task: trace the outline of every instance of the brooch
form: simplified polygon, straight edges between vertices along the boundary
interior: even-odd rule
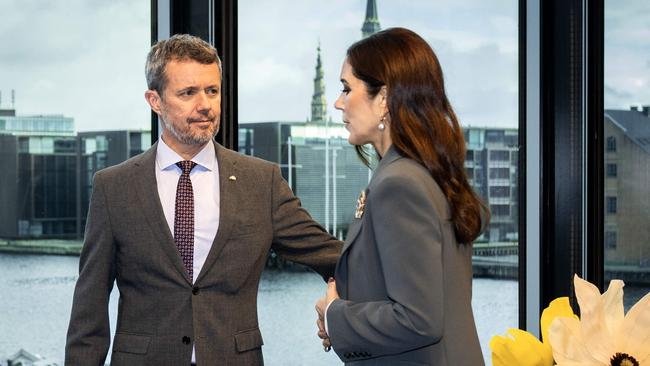
[[[355,219],[360,219],[363,215],[365,207],[366,199],[366,191],[362,190],[358,199],[357,202],[356,210],[354,215]]]

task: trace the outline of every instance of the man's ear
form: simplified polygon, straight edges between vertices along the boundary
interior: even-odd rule
[[[157,91],[153,90],[147,90],[144,95],[146,100],[150,106],[151,108],[156,114],[161,115],[161,111],[160,107],[161,103],[161,98]]]

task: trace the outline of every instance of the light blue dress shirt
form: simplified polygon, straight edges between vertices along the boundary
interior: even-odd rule
[[[194,195],[194,242],[193,281],[195,281],[203,266],[217,232],[219,224],[219,204],[220,200],[219,191],[219,179],[218,164],[213,143],[211,140],[198,154],[190,160],[198,165],[190,172],[190,178]],[[175,163],[185,160],[167,145],[161,137],[157,146],[156,165],[156,176],[159,196],[167,223],[173,236],[174,226],[176,191],[177,185],[182,171]]]
[[[207,258],[218,229],[220,213],[219,175],[218,164],[213,141],[211,141],[195,156],[190,160],[198,164],[192,170],[190,174],[194,196],[194,233],[193,282],[195,282]],[[158,143],[156,157],[156,178],[159,197],[168,226],[173,236],[174,228],[176,189],[182,171],[175,163],[184,160],[181,156],[170,148],[161,138]],[[193,349],[192,362],[195,362],[195,353]]]

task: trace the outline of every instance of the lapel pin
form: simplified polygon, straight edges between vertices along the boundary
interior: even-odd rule
[[[363,215],[365,209],[366,199],[366,191],[362,190],[358,199],[356,208],[355,213],[354,215],[355,219],[360,219]]]
[[[236,181],[237,178],[235,177],[237,176],[231,175],[228,179],[231,181]]]

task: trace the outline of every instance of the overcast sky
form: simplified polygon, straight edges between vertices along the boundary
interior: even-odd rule
[[[361,29],[365,15],[366,0],[297,1],[287,0],[264,2],[253,0],[239,0],[239,73],[240,107],[239,114],[241,122],[279,119],[303,121],[309,116],[317,46],[320,38],[326,84],[328,111],[334,121],[340,121],[340,113],[332,107],[341,88],[339,80],[340,68],[348,46],[361,38]],[[400,26],[412,29],[428,40],[440,58],[450,99],[464,124],[483,125],[516,126],[517,108],[517,1],[454,0],[416,1],[377,0],[378,14],[382,28]]]
[[[149,110],[142,95],[146,87],[143,73],[144,63],[150,40],[150,0],[0,0],[0,88],[3,108],[11,107],[11,88],[16,90],[16,107],[18,115],[41,114],[63,114],[74,118],[78,130],[149,128]],[[366,0],[239,0],[239,114],[241,122],[272,121],[276,120],[303,121],[309,116],[317,46],[320,39],[325,73],[328,110],[334,121],[340,121],[340,114],[332,105],[340,89],[339,74],[346,48],[360,38]],[[413,29],[431,44],[441,61],[449,97],[464,125],[517,127],[517,0],[420,0],[416,1],[376,0],[382,28],[401,26]],[[645,0],[606,1],[606,108],[628,108],[630,104],[650,104],[650,7]]]

